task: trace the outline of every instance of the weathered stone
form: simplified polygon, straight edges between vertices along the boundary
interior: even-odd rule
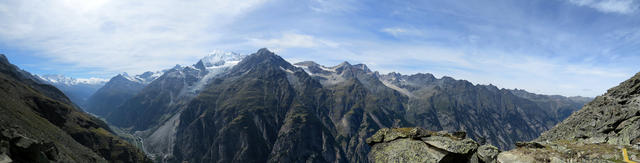
[[[444,158],[448,153],[448,152],[434,148],[428,146],[421,141],[417,140],[407,139],[399,139],[390,142],[380,143],[373,146],[369,155],[369,161],[379,163],[391,163],[420,162],[438,162]]]
[[[524,155],[518,155],[511,152],[503,152],[498,155],[497,160],[498,163],[534,163],[536,162],[532,157]]]
[[[449,152],[460,154],[467,154],[476,150],[478,146],[478,144],[474,141],[470,139],[456,140],[452,139],[451,137],[435,136],[430,137],[421,138],[424,142],[437,148],[442,149]]]
[[[495,163],[498,155],[500,152],[500,150],[496,147],[492,145],[483,145],[477,148],[477,157],[485,163]]]
[[[370,162],[483,162],[487,163],[494,162],[499,151],[496,147],[487,145],[483,147],[482,155],[475,152],[479,145],[474,141],[459,133],[455,136],[445,132],[439,132],[435,133],[421,128],[394,128],[392,129],[382,129],[367,140],[372,147],[368,157]]]
[[[373,135],[369,138],[366,139],[366,143],[370,145],[374,145],[373,144],[382,142],[384,140],[384,136],[385,136],[388,131],[389,133],[389,128],[383,128],[378,131]]]
[[[451,135],[454,137],[461,139],[465,139],[467,134],[466,133],[465,131],[458,131],[456,132],[455,132]]]
[[[10,158],[10,157],[5,154],[7,153],[0,153],[0,163],[10,163],[14,161]]]
[[[527,148],[543,148],[545,147],[541,144],[537,142],[516,142],[516,147]]]

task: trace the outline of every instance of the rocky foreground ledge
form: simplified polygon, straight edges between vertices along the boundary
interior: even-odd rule
[[[602,163],[606,162],[617,163],[623,163],[629,161],[636,162],[640,161],[640,147],[636,146],[615,145],[604,143],[597,143],[585,142],[578,140],[569,140],[534,142],[522,142],[516,143],[516,149],[502,152],[492,145],[481,145],[466,136],[466,132],[458,132],[452,133],[442,132],[435,132],[420,128],[385,128],[378,131],[372,136],[365,141],[372,147],[368,157],[370,162],[385,163],[417,162],[436,163],[535,163],[542,162],[561,163],[584,162],[595,162]],[[623,149],[627,150],[627,155],[622,154]]]
[[[478,163],[482,162],[489,163],[496,162],[497,156],[500,152],[497,147],[490,145],[481,145],[469,138],[466,138],[466,132],[461,132],[451,133],[430,131],[420,128],[385,128],[380,130],[365,141],[372,147],[368,157],[371,162],[382,163],[421,162],[465,162]]]

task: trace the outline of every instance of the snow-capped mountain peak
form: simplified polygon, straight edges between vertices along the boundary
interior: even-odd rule
[[[236,64],[246,56],[238,53],[232,52],[227,52],[216,50],[215,50],[200,60],[204,67],[209,68],[213,67],[217,67],[226,65],[231,66],[231,64],[234,65]]]
[[[107,79],[97,78],[91,77],[93,78],[75,78],[57,74],[46,74],[44,75],[35,75],[35,76],[44,81],[52,84],[71,85],[85,84],[90,85],[100,85],[104,84],[109,80]]]

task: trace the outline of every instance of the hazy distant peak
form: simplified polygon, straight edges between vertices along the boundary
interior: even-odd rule
[[[68,77],[63,75],[57,74],[46,74],[44,75],[35,75],[35,76],[44,81],[53,84],[74,85],[82,84],[95,85],[100,85],[105,84],[108,80],[109,79],[97,78],[78,78]]]

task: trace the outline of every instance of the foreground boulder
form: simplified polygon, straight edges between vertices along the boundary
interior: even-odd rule
[[[462,162],[494,162],[499,152],[497,147],[489,145],[480,145],[471,139],[466,137],[466,133],[462,132],[451,133],[430,131],[420,128],[385,128],[380,130],[371,137],[366,140],[371,147],[371,151],[368,156],[370,162]]]

